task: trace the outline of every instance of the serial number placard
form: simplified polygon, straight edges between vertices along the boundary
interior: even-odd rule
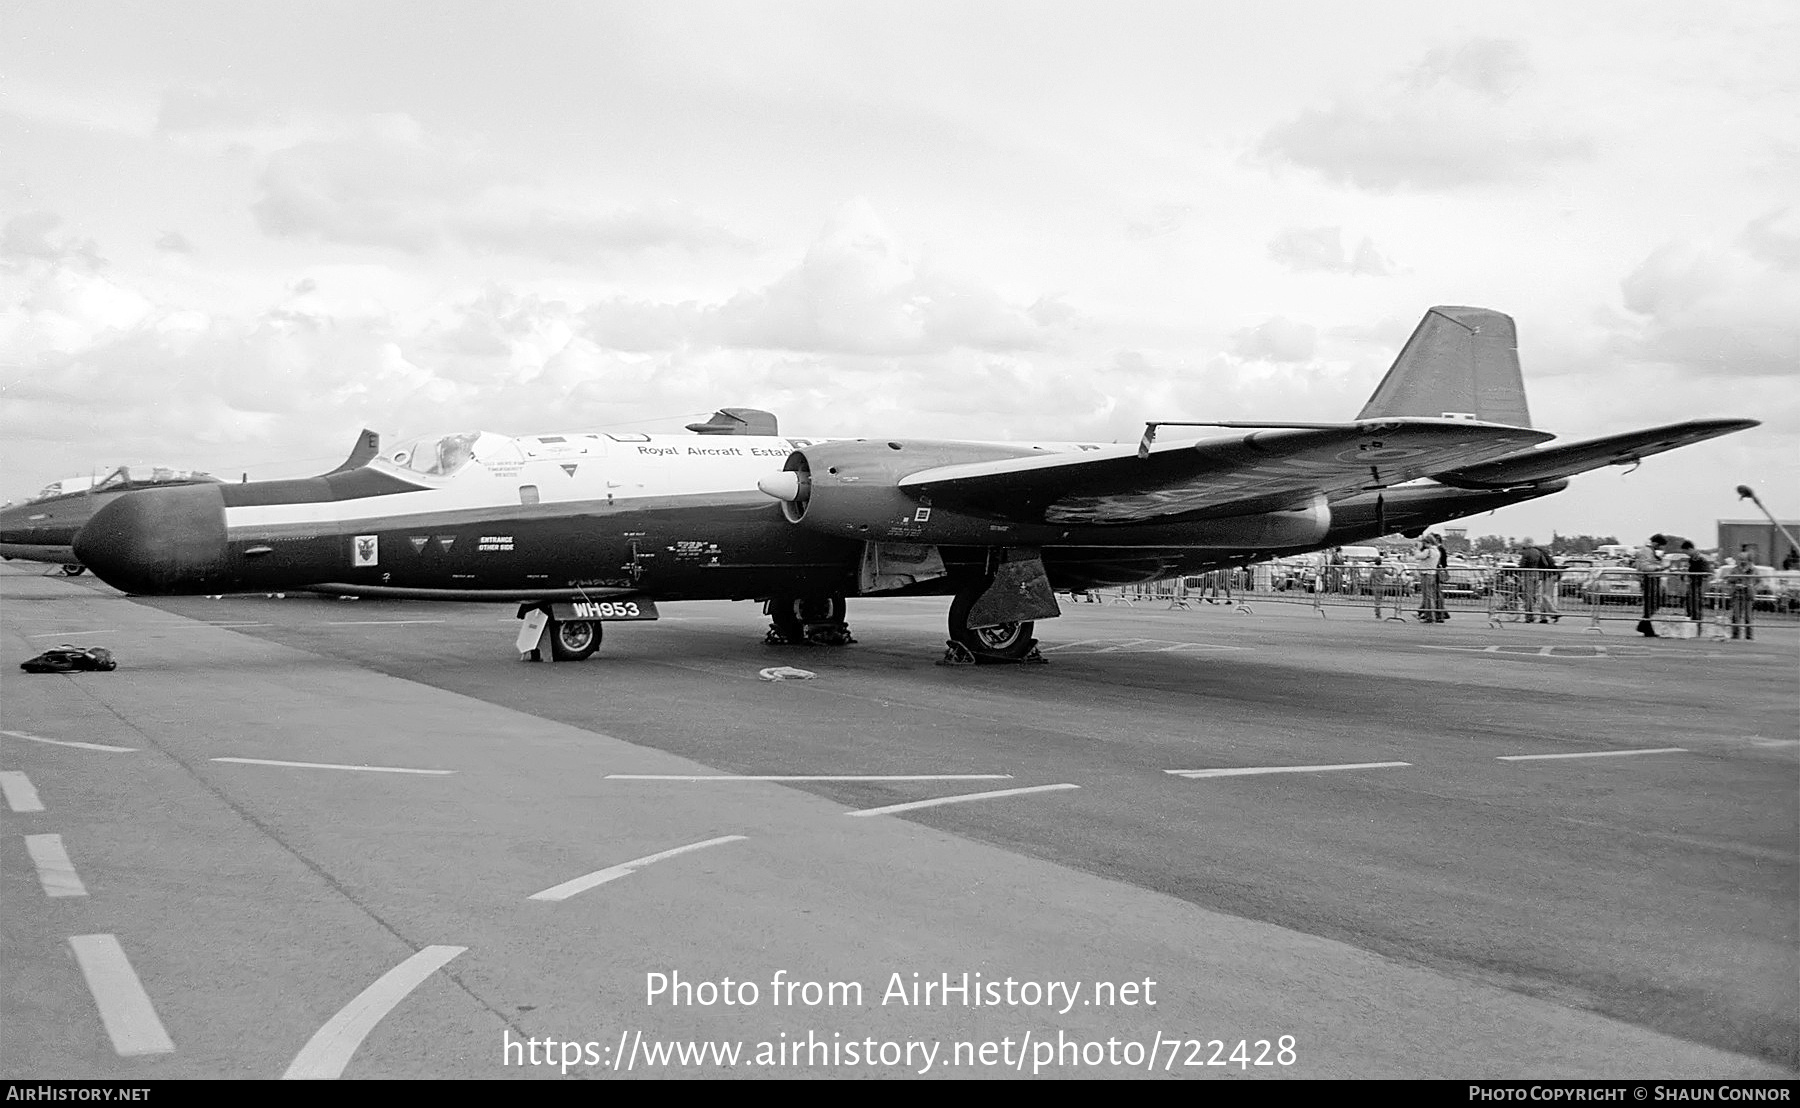
[[[654,620],[659,618],[654,602],[647,599],[559,602],[551,605],[553,617],[559,620],[600,620],[609,621]]]

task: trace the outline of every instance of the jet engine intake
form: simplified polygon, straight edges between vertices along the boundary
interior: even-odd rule
[[[1005,445],[885,440],[858,440],[823,443],[793,451],[780,471],[758,480],[758,489],[781,502],[784,518],[809,530],[857,540],[911,543],[971,543],[980,545],[1017,541],[1010,526],[985,517],[934,508],[928,498],[898,488],[900,478],[929,468],[1031,454],[1032,449]]]

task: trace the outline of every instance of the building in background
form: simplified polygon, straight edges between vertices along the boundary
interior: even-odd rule
[[[1735,555],[1742,545],[1752,546],[1755,563],[1779,568],[1792,556],[1796,556],[1794,547],[1778,528],[1765,519],[1750,520],[1717,520],[1718,545],[1721,555],[1728,557]],[[1800,522],[1788,520],[1781,523],[1790,533],[1800,533]]]

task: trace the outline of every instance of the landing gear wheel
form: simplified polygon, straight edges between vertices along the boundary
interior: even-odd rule
[[[843,596],[783,596],[771,598],[766,605],[771,620],[771,628],[764,641],[771,645],[794,645],[798,644],[843,645],[854,643],[846,623],[847,604]]]
[[[985,590],[984,586],[958,593],[950,607],[948,624],[951,644],[965,651],[978,663],[1002,663],[1042,660],[1036,653],[1037,641],[1032,636],[1035,624],[1030,621],[1008,623],[986,628],[970,628],[967,624],[968,613]]]
[[[67,577],[74,577],[82,575],[86,571],[86,567],[81,564],[71,563],[61,565],[62,574]]]
[[[599,621],[581,620],[552,620],[545,632],[550,644],[552,659],[556,661],[579,661],[591,656],[599,647],[602,637],[602,625]]]

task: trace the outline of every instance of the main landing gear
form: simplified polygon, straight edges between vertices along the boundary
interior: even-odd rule
[[[819,645],[838,646],[856,643],[845,621],[847,609],[845,598],[841,596],[779,596],[766,600],[764,610],[771,618],[771,626],[763,641],[769,645]]]
[[[560,620],[552,619],[546,631],[552,658],[556,661],[579,661],[591,656],[601,644],[603,623],[593,620]]]
[[[1035,621],[1017,621],[977,628],[968,626],[969,613],[989,587],[984,581],[981,586],[958,592],[950,608],[948,620],[949,639],[945,656],[940,664],[953,665],[1010,663],[1041,663],[1045,661],[1037,650],[1038,642],[1033,636]]]
[[[557,620],[545,607],[534,610],[522,610],[520,616],[525,622],[517,642],[522,660],[542,662],[544,646],[548,647],[550,659],[558,662],[583,660],[594,654],[602,642],[603,626],[602,621],[583,619]]]

